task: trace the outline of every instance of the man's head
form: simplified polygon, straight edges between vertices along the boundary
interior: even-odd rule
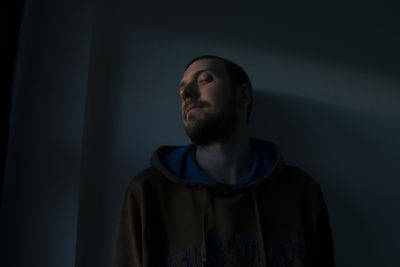
[[[194,143],[201,145],[205,145],[226,140],[239,127],[247,127],[247,123],[250,113],[252,98],[252,87],[248,77],[241,67],[223,58],[212,56],[203,56],[194,59],[187,65],[179,87],[179,90],[182,101],[182,114],[185,130]]]

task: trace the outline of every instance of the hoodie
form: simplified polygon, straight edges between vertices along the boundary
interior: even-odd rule
[[[315,180],[297,167],[286,165],[277,146],[271,143],[251,138],[254,155],[253,165],[249,173],[233,185],[217,183],[201,172],[194,159],[195,145],[175,147],[171,146],[163,146],[157,149],[151,158],[151,166],[137,174],[126,189],[119,225],[113,267],[153,266],[184,267],[216,266],[321,267],[334,266],[333,244],[327,210],[320,187]]]

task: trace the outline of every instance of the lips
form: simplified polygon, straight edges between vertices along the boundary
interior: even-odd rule
[[[200,108],[202,106],[198,105],[189,105],[186,109],[186,114],[187,114],[192,110],[196,108]]]

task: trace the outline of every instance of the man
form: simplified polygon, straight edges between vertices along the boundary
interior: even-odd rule
[[[113,267],[148,266],[298,266],[325,267],[334,266],[333,246],[327,211],[320,188],[312,178],[296,167],[285,165],[277,146],[271,143],[248,137],[247,125],[253,97],[252,86],[245,72],[237,65],[225,59],[213,56],[204,56],[192,60],[186,68],[179,86],[179,91],[182,101],[182,117],[185,131],[194,144],[179,147],[163,146],[156,150],[151,159],[151,167],[140,172],[132,181],[127,189],[121,215]]]

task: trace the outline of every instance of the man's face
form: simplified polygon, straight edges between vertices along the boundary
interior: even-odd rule
[[[198,145],[208,145],[220,141],[226,140],[232,133],[235,129],[237,120],[236,99],[236,92],[228,75],[223,60],[205,58],[193,62],[185,72],[181,81],[179,88],[182,101],[181,111],[185,130],[190,139]]]

